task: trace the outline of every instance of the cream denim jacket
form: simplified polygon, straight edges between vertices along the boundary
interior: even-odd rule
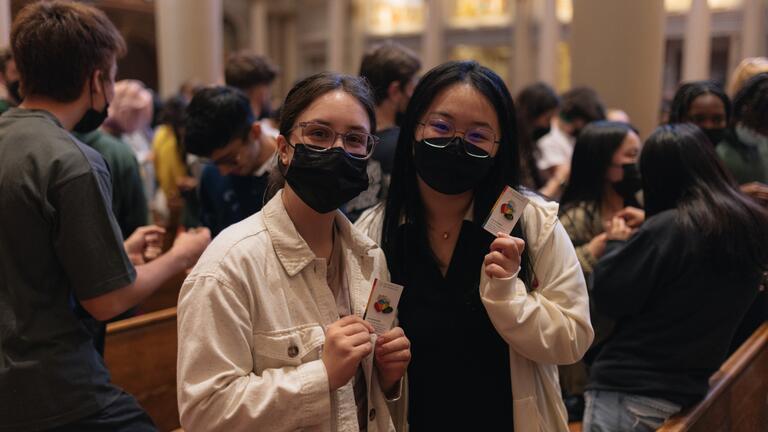
[[[258,213],[224,230],[209,246],[183,285],[178,303],[178,400],[181,425],[185,431],[359,431],[352,382],[331,393],[321,354],[324,342],[324,327],[339,319],[336,302],[326,282],[326,260],[317,258],[297,232],[283,205],[281,191]],[[384,258],[378,245],[356,230],[340,212],[336,218],[342,245],[345,272],[353,312],[362,317],[374,278],[389,279]],[[371,354],[362,362],[368,391],[368,432],[388,432],[394,430],[385,398],[379,386]]]
[[[509,345],[514,420],[516,432],[545,432],[568,431],[567,414],[562,400],[558,377],[557,365],[574,363],[581,359],[593,340],[594,334],[591,326],[585,280],[570,239],[558,220],[558,205],[530,195],[530,201],[521,218],[526,239],[526,247],[530,255],[537,285],[531,292],[527,292],[525,285],[516,275],[505,279],[488,278],[481,267],[480,295],[487,312],[497,331]],[[380,240],[384,207],[380,205],[363,214],[355,225],[374,239]],[[397,417],[401,416],[407,407],[407,393],[401,399]]]

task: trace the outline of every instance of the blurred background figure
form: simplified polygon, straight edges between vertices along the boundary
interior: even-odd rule
[[[374,134],[380,139],[368,164],[369,188],[344,206],[344,211],[351,220],[355,221],[363,211],[386,199],[395,157],[395,150],[400,130],[400,125],[418,79],[418,72],[421,67],[421,63],[416,54],[405,46],[389,41],[374,46],[364,55],[360,67],[359,75],[367,79],[373,91],[376,107],[377,129]]]
[[[153,100],[152,95],[142,82],[135,80],[122,80],[115,84],[114,97],[110,103],[108,111],[108,116],[101,127],[105,132],[122,140],[130,146],[138,161],[145,195],[151,203],[155,198],[156,184],[154,168],[154,156],[152,150],[152,134],[151,123],[153,115]]]
[[[641,142],[635,130],[628,124],[621,122],[597,121],[587,125],[577,139],[572,159],[570,180],[560,202],[560,221],[571,239],[587,283],[588,290],[591,291],[593,270],[605,252],[606,244],[612,240],[627,240],[632,231],[620,228],[627,225],[634,229],[642,222],[643,214],[636,196],[641,186],[636,163],[640,154]],[[614,323],[594,307],[594,303],[590,301],[590,313],[595,335],[592,349],[585,356],[585,360],[572,365],[560,366],[560,380],[570,421],[580,421],[585,406],[583,396],[588,376],[587,364],[610,334]]]
[[[521,176],[523,184],[530,189],[537,190],[545,196],[555,196],[561,192],[560,188],[567,180],[567,176],[551,175],[546,182],[536,163],[541,157],[541,152],[538,147],[538,141],[551,132],[551,126],[560,105],[560,99],[552,87],[543,82],[539,82],[525,87],[517,96],[516,101],[520,157],[522,171]]]
[[[0,115],[11,107],[16,106],[21,102],[22,97],[20,93],[20,79],[13,56],[12,51],[8,48],[0,50]]]

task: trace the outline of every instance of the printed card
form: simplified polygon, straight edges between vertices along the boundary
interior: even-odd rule
[[[375,333],[379,335],[388,331],[392,328],[396,315],[397,307],[403,290],[403,286],[397,284],[376,279],[374,282],[370,295],[364,318],[374,327]]]
[[[485,229],[495,236],[499,232],[510,234],[530,200],[511,187],[507,186],[497,200],[491,212],[483,226]]]

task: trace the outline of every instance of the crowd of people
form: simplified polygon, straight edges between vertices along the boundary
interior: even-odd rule
[[[451,61],[424,72],[417,54],[393,42],[380,43],[364,54],[357,77],[328,71],[301,79],[274,110],[271,86],[280,72],[266,57],[235,52],[225,62],[225,84],[186,84],[165,101],[138,80],[115,80],[118,59],[127,50],[122,37],[104,14],[90,5],[59,1],[27,4],[14,19],[10,50],[0,56],[0,208],[0,431],[47,430],[152,431],[156,426],[132,396],[111,383],[103,355],[106,322],[133,315],[136,306],[176,274],[189,271],[178,300],[178,407],[183,430],[472,430],[565,431],[569,422],[582,421],[584,431],[650,431],[705,397],[709,377],[768,316],[768,58],[745,59],[734,72],[728,92],[711,80],[682,83],[657,130],[640,133],[620,107],[608,109],[592,87],[576,87],[560,95],[544,82],[530,85],[513,98],[501,77],[474,61]],[[403,285],[395,326],[379,333],[363,318],[376,280]],[[507,187],[526,201],[511,232],[488,232],[485,225]]]

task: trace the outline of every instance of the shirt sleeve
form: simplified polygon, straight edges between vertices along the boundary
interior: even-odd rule
[[[556,222],[553,230],[544,242],[538,248],[533,266],[539,285],[529,293],[524,284],[516,275],[502,279],[488,277],[481,269],[480,295],[489,316],[496,329],[505,341],[519,354],[537,363],[556,364],[570,364],[580,360],[593,341],[594,333],[591,324],[586,286],[583,274],[570,240],[560,223]]]
[[[125,252],[121,233],[111,209],[110,181],[108,173],[91,171],[73,178],[53,188],[51,199],[56,210],[56,221],[54,245],[58,257],[78,299],[84,300],[96,297],[131,284],[135,279],[136,273]]]

